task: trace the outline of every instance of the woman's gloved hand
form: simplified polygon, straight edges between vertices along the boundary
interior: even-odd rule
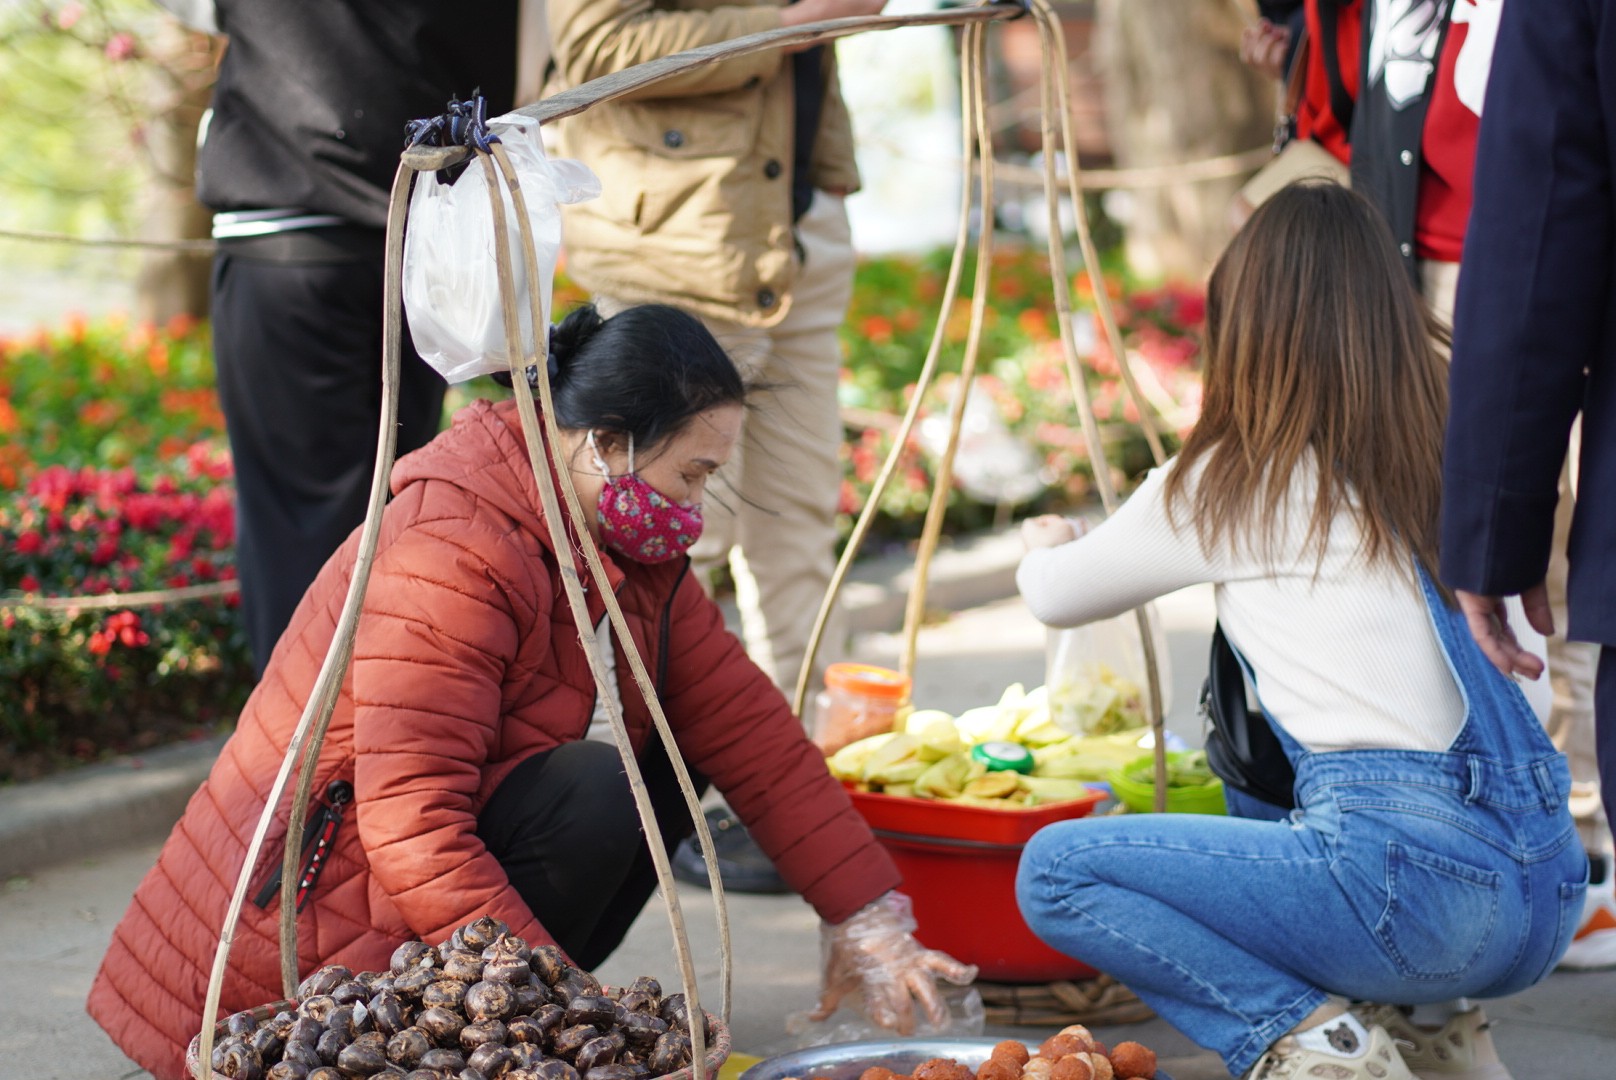
[[[845,996],[862,990],[867,1017],[875,1024],[908,1035],[915,1027],[914,1001],[919,1001],[932,1028],[943,1029],[949,1020],[948,1008],[935,982],[940,978],[960,986],[973,982],[979,969],[919,944],[912,935],[916,926],[909,897],[889,891],[838,925],[821,924],[824,967],[821,995],[811,1019],[819,1021],[831,1016]]]

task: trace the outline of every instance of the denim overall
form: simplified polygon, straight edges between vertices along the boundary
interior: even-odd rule
[[[1429,614],[1466,705],[1464,726],[1447,751],[1373,750],[1310,752],[1274,724],[1296,769],[1296,810],[1287,813],[1249,799],[1230,802],[1235,817],[1171,814],[1078,820],[1047,826],[1028,843],[1020,865],[1016,893],[1027,924],[1047,943],[1116,977],[1189,1038],[1219,1053],[1236,1077],[1331,994],[1367,1001],[1407,1004],[1512,994],[1546,977],[1569,944],[1582,912],[1588,865],[1568,811],[1569,771],[1515,684],[1492,667],[1471,638],[1461,614],[1448,608],[1421,572]]]

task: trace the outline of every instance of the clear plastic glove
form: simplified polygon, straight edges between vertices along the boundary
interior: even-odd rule
[[[820,999],[811,1019],[818,1021],[832,1015],[844,997],[862,991],[866,1014],[873,1023],[905,1035],[912,1033],[916,1022],[914,1004],[918,1000],[932,1028],[947,1027],[949,1009],[937,987],[938,978],[963,986],[975,980],[979,969],[919,944],[912,935],[916,926],[909,897],[890,891],[842,922],[821,927],[824,972]]]

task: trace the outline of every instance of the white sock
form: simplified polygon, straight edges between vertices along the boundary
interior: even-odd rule
[[[1348,1058],[1355,1058],[1367,1053],[1370,1037],[1368,1031],[1355,1016],[1348,1012],[1313,1027],[1294,1033],[1294,1037],[1302,1048]]]
[[[1460,998],[1447,1001],[1413,1006],[1410,1020],[1417,1026],[1429,1028],[1440,1028],[1454,1016],[1470,1010],[1472,1006],[1468,999]]]

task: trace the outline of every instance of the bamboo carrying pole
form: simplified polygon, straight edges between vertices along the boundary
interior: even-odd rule
[[[607,687],[603,645],[589,622],[575,550],[582,554],[675,768],[707,860],[721,937],[724,1018],[728,1018],[732,960],[722,887],[711,857],[711,837],[654,688],[606,579],[561,451],[541,345],[546,325],[536,276],[533,237],[517,179],[501,147],[476,160],[488,186],[494,218],[501,301],[515,391],[527,448],[568,599],[635,797],[672,925],[684,990],[693,1016],[702,1016],[691,957],[666,852],[629,741],[621,710]],[[224,919],[207,989],[199,1040],[198,1069],[209,1070],[223,979],[250,876],[294,766],[301,766],[285,835],[300,835],[320,748],[347,670],[380,531],[380,519],[395,450],[403,236],[413,175],[465,161],[471,151],[464,147],[417,147],[405,152],[394,182],[388,217],[384,347],[383,414],[371,495],[348,593],[330,647],[255,829]],[[966,356],[943,466],[917,564],[918,603],[911,603],[911,622],[923,608],[926,570],[940,534],[940,512],[980,341],[991,256],[992,158],[983,73],[985,24],[1022,15],[1020,5],[1004,3],[914,15],[847,18],[760,33],[654,60],[573,88],[517,112],[541,125],[696,68],[761,50],[821,42],[861,32],[919,25],[965,26],[962,72],[965,171],[980,143],[980,180],[984,208]],[[971,184],[966,182],[944,308],[899,438],[853,535],[862,541],[882,488],[892,474],[940,355],[946,318],[959,284],[970,220]],[[526,261],[536,347],[525,355],[518,340],[519,320],[499,178],[503,177],[517,215]],[[300,853],[289,842],[283,864],[281,906],[281,976],[289,998],[297,981],[295,888]],[[1146,616],[1140,615],[1151,688],[1159,782],[1163,774],[1159,683]],[[820,610],[803,671],[810,671],[828,611],[858,545],[850,543]],[[1046,73],[1059,35],[1045,0],[1032,0],[1031,11],[1040,23]],[[1071,343],[1069,319],[1061,320],[1077,399],[1087,428],[1094,423]],[[1128,361],[1102,286],[1095,293],[1120,363],[1126,373]],[[1162,450],[1130,372],[1124,376],[1158,461]],[[692,1023],[692,1075],[705,1071],[703,1025]],[[1069,177],[1084,239],[1080,181],[1074,158]],[[1097,477],[1106,471],[1103,449],[1093,437],[1090,447]],[[1060,73],[1054,91],[1065,115],[1064,63],[1057,63]],[[1063,271],[1056,278],[1057,306],[1069,304]],[[540,413],[524,371],[537,368]],[[802,713],[806,674],[798,676],[796,711]],[[1053,222],[1056,197],[1051,172],[1045,179]],[[1085,240],[1085,264],[1093,275],[1092,242]],[[910,631],[905,666],[913,664],[914,632]],[[1158,810],[1166,786],[1158,782]],[[1071,146],[1068,115],[1064,141]],[[563,517],[558,487],[569,516]]]

